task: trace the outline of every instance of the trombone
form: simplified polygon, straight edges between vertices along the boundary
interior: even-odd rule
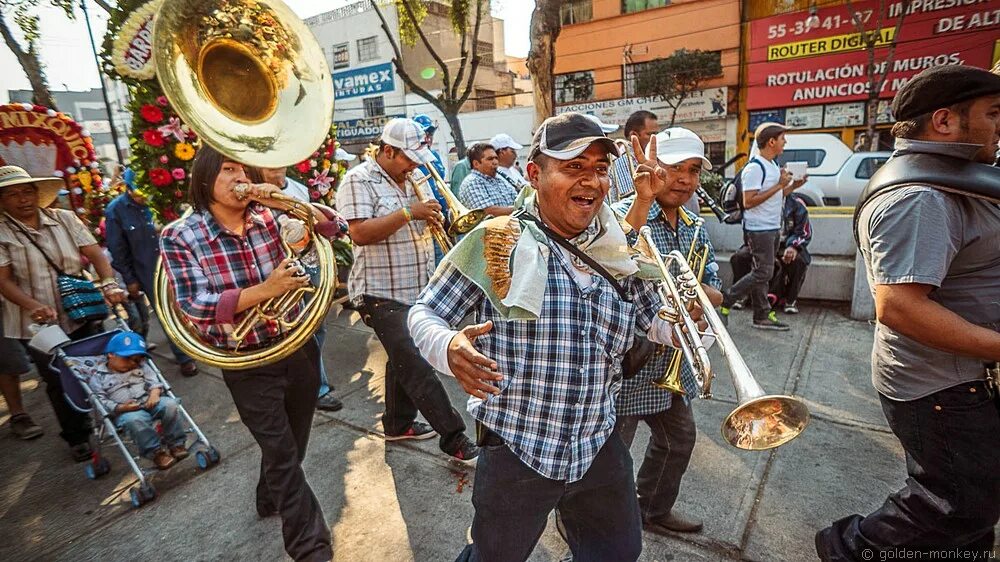
[[[468,210],[451,191],[449,185],[444,182],[433,165],[429,164],[425,166],[429,170],[430,175],[439,187],[438,190],[448,206],[448,217],[450,225],[447,232],[448,236],[455,237],[468,233],[487,217],[483,209]]]
[[[431,221],[427,221],[427,226],[430,230],[432,236],[441,249],[444,254],[448,253],[453,246],[452,240],[444,229],[442,225]],[[406,179],[413,187],[418,199],[425,201],[434,200],[433,195],[424,191],[422,186],[430,181],[431,176],[424,176],[414,181],[412,173],[407,174]]]
[[[735,447],[747,450],[766,450],[785,444],[799,435],[807,426],[809,419],[808,409],[799,399],[785,395],[767,395],[754,378],[684,255],[678,251],[672,251],[663,258],[658,251],[648,226],[643,226],[639,231],[640,238],[645,244],[662,277],[659,292],[665,308],[659,316],[674,324],[674,334],[683,355],[694,371],[702,398],[710,398],[714,372],[699,330],[688,309],[696,303],[701,306],[709,327],[713,331],[721,351],[728,363],[736,393],[738,405],[725,419],[721,428],[724,439]],[[672,275],[667,267],[670,262],[676,265],[680,273],[676,276]]]

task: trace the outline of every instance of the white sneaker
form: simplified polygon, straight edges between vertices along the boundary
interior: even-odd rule
[[[784,313],[789,314],[798,314],[799,312],[795,302],[785,304],[783,309]]]

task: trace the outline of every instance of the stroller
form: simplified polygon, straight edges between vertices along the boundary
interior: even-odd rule
[[[129,329],[119,315],[117,319],[117,329],[76,341],[70,341],[58,326],[49,326],[40,330],[32,340],[30,345],[54,355],[51,366],[58,371],[66,400],[78,412],[91,414],[94,424],[93,432],[90,438],[93,455],[91,460],[85,467],[85,475],[91,479],[97,479],[109,473],[111,469],[109,461],[101,452],[101,446],[111,440],[116,444],[139,481],[130,491],[131,504],[137,508],[155,499],[156,491],[149,479],[151,474],[159,471],[155,468],[142,468],[139,463],[141,456],[130,451],[109,414],[98,400],[92,399],[93,393],[84,375],[76,370],[84,358],[103,355],[107,344],[116,334]],[[220,455],[183,407],[179,398],[174,394],[170,385],[153,362],[148,360],[148,364],[164,387],[163,394],[177,401],[179,413],[186,424],[186,432],[194,434],[197,440],[188,448],[200,469],[207,470],[220,462]]]

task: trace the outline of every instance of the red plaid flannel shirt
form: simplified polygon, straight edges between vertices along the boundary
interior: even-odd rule
[[[163,229],[160,240],[161,254],[165,271],[179,307],[209,344],[222,348],[235,349],[237,343],[230,337],[234,328],[251,309],[236,314],[236,307],[241,290],[263,282],[285,256],[280,240],[277,222],[269,209],[254,205],[248,209],[244,234],[239,236],[222,228],[210,213],[193,213],[185,219],[172,224]],[[260,345],[282,334],[275,321],[264,321],[258,323],[243,341],[241,347]]]

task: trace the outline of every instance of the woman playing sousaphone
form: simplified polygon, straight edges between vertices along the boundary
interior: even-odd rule
[[[192,214],[164,228],[160,242],[164,270],[178,309],[207,343],[219,348],[248,351],[272,348],[288,334],[280,320],[262,316],[241,339],[234,327],[256,310],[256,306],[309,285],[309,278],[295,261],[287,256],[281,240],[285,230],[300,226],[285,220],[281,232],[274,214],[260,203],[281,192],[277,186],[250,182],[259,173],[205,146],[200,149],[190,170]],[[320,507],[300,468],[306,452],[319,383],[319,350],[314,338],[308,337],[302,346],[278,362],[238,370],[221,369],[243,423],[248,427],[263,452],[256,494],[257,513],[263,517],[281,514],[285,549],[295,560],[330,560],[330,535]],[[328,236],[339,232],[339,225],[326,217],[315,226],[315,233]]]

